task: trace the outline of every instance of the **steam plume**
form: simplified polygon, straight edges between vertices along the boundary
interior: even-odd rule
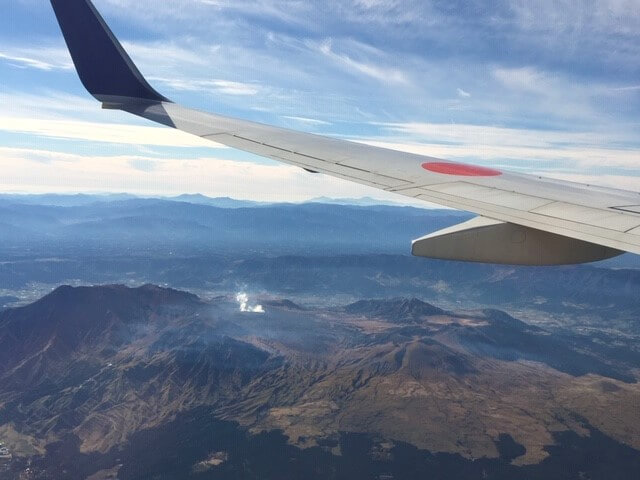
[[[240,307],[240,311],[242,312],[261,313],[265,313],[264,308],[260,305],[255,305],[253,306],[249,304],[249,298],[247,294],[243,292],[241,292],[236,295],[236,300]]]

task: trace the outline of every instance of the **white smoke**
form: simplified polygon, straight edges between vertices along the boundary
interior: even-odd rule
[[[243,292],[241,292],[236,295],[236,300],[240,307],[240,311],[243,312],[260,313],[264,313],[265,311],[262,305],[255,305],[253,306],[249,304],[249,298],[247,294]]]

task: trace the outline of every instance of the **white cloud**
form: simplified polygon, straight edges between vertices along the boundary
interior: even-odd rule
[[[561,35],[567,36],[571,34],[578,35],[583,32],[590,34],[599,33],[637,34],[640,24],[640,11],[636,0],[602,0],[587,3],[570,0],[540,0],[536,2],[532,2],[525,0],[511,0],[508,5],[514,16],[515,23],[525,31],[554,32],[556,38]]]
[[[550,90],[552,81],[546,73],[540,71],[533,67],[509,68],[499,68],[494,69],[492,73],[495,79],[508,88],[521,91],[536,93],[544,93]]]
[[[511,163],[520,168],[540,168],[540,163],[545,162],[547,170],[574,168],[578,170],[585,168],[598,168],[604,170],[614,168],[624,168],[632,175],[640,176],[640,146],[635,136],[620,132],[573,132],[534,130],[463,124],[407,123],[403,124],[380,124],[394,135],[385,139],[369,139],[366,143],[382,147],[405,151],[412,153],[449,159],[477,160],[481,161]],[[614,147],[623,144],[630,144],[636,146],[622,147]],[[601,145],[612,145],[608,149]]]
[[[435,143],[481,144],[492,145],[526,147],[543,147],[560,143],[565,144],[570,143],[574,144],[591,145],[596,142],[600,142],[602,135],[594,136],[594,132],[568,132],[544,130],[523,129],[493,126],[451,123],[447,124],[441,123],[428,123],[411,122],[407,123],[388,123],[379,125],[395,133],[413,136],[421,141],[429,141]],[[613,137],[617,141],[627,138]]]
[[[245,14],[249,12],[260,18],[276,19],[286,23],[299,25],[310,23],[310,17],[303,14],[312,10],[308,2],[296,0],[281,1],[265,0],[175,0],[159,2],[155,0],[151,0],[131,2],[127,0],[102,0],[111,6],[110,13],[116,15],[122,15],[126,14],[128,18],[133,17],[146,24],[164,26],[173,25],[176,21],[190,23],[194,29],[201,28],[215,24],[226,18],[225,14],[227,10],[234,16]],[[100,9],[104,11],[108,9]]]
[[[631,92],[640,91],[640,85],[633,85],[629,86],[619,87],[612,88],[613,91],[624,92]]]
[[[305,124],[314,125],[330,125],[330,122],[328,122],[321,120],[303,117],[295,116],[286,116],[282,117],[284,118]]]
[[[549,172],[556,168],[568,169],[597,168],[603,169],[620,168],[629,170],[629,175],[640,177],[640,150],[628,150],[572,147],[556,148],[551,147],[539,148],[478,144],[450,145],[438,143],[403,143],[399,141],[362,140],[361,142],[369,145],[449,160],[478,161],[488,164],[499,162],[514,169],[529,171],[533,168],[540,169],[540,163],[546,163]]]
[[[154,77],[149,77],[149,81],[163,83],[176,90],[208,92],[218,92],[224,94],[230,95],[251,96],[260,93],[260,86],[256,84],[231,81],[218,79],[210,80],[184,79],[173,79]]]
[[[160,41],[143,43],[137,42],[121,41],[122,45],[138,66],[159,68],[158,56],[161,51],[162,66],[183,66],[187,64],[199,66],[207,66],[207,59],[204,53],[214,54],[219,47],[216,45],[199,45],[197,51],[194,47],[186,48],[178,45],[172,41]]]
[[[41,48],[19,47],[12,47],[6,48],[0,51],[0,60],[21,68],[31,68],[44,71],[59,70],[69,70],[74,67],[67,49],[43,46]]]
[[[349,70],[357,72],[386,83],[405,84],[409,83],[408,79],[405,73],[395,68],[366,62],[357,61],[345,54],[340,54],[333,51],[333,43],[332,39],[328,39],[316,46],[317,50],[327,57],[343,65]]]
[[[100,105],[87,94],[86,96],[79,96],[51,90],[44,90],[39,94],[27,93],[19,91],[6,90],[0,93],[0,105],[2,105],[2,114],[6,116],[26,117],[30,116],[47,117],[54,117],[63,116],[67,117],[71,113],[77,115],[98,110]]]
[[[214,80],[210,82],[216,89],[222,93],[230,95],[255,95],[259,92],[259,88],[256,85],[239,82],[230,81],[226,80]]]
[[[127,192],[143,195],[177,195],[185,193],[200,193],[212,196],[227,196],[235,198],[274,202],[304,201],[323,196],[338,198],[372,197],[379,200],[426,206],[430,205],[393,194],[324,175],[309,173],[300,168],[273,162],[269,164],[256,164],[213,157],[201,157],[186,159],[174,158],[170,159],[128,155],[116,156],[87,156],[43,150],[6,148],[0,148],[0,190],[7,192]]]
[[[219,145],[204,139],[177,130],[164,127],[156,127],[125,124],[103,123],[75,120],[16,117],[0,115],[0,131],[15,133],[29,134],[42,137],[73,140],[80,140],[86,142],[99,142],[115,144],[136,145],[146,145],[172,147],[220,147]]]

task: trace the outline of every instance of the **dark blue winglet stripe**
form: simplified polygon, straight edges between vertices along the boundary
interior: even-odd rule
[[[154,90],[144,78],[95,8],[90,0],[50,0],[79,76],[86,89],[100,101],[109,102],[115,97],[126,97],[143,101],[160,102],[169,100]]]

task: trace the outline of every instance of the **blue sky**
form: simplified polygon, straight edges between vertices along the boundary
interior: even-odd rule
[[[555,1],[326,0],[322,1],[234,0],[95,0],[96,5],[150,82],[167,97],[193,107],[267,123],[455,160],[640,191],[640,4],[639,0]],[[386,194],[231,150],[112,111],[102,111],[79,83],[47,0],[15,0],[5,5],[0,40],[0,158],[0,190],[26,192],[130,192],[144,194],[200,193],[266,200],[302,200],[318,196],[355,197],[366,195],[404,201]]]

